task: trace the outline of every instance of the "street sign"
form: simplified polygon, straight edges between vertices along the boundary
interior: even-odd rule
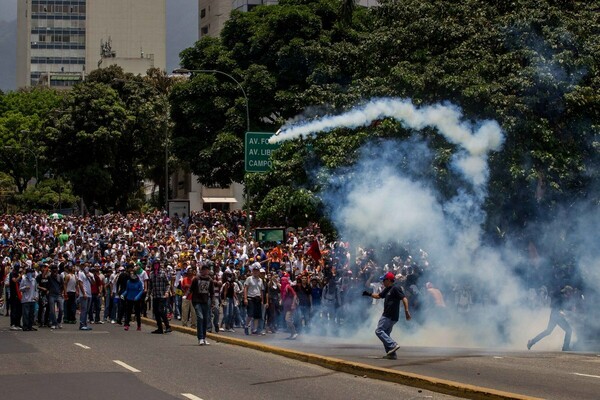
[[[274,133],[262,132],[246,132],[245,139],[245,172],[267,172],[271,167],[271,163],[270,156],[272,152],[279,147],[279,144],[270,144],[268,141],[270,137],[274,135]]]

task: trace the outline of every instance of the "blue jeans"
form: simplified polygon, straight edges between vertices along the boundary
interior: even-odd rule
[[[225,329],[229,329],[233,328],[234,324],[235,314],[235,302],[233,298],[227,298],[225,301],[223,320],[225,328]]]
[[[194,308],[196,312],[196,316],[197,320],[196,322],[197,332],[197,336],[198,340],[205,339],[206,335],[207,327],[210,322],[210,304],[194,303]]]
[[[397,344],[390,336],[393,327],[396,322],[386,317],[382,316],[379,321],[377,327],[375,331],[376,336],[381,340],[384,346],[386,353],[390,350],[394,348]]]
[[[80,297],[79,301],[80,311],[80,327],[82,327],[87,326],[87,322],[88,314],[90,306],[90,299],[89,297],[85,298],[84,297]]]
[[[62,322],[63,314],[64,303],[64,299],[62,295],[52,295],[52,293],[49,297],[50,320],[51,326],[56,326]],[[57,318],[56,311],[56,307],[58,307],[58,316]]]

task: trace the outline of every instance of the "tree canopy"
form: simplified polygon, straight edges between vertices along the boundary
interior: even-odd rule
[[[304,119],[341,111],[368,98],[392,96],[412,99],[417,105],[449,101],[460,106],[468,119],[490,118],[499,121],[507,136],[502,151],[493,155],[489,198],[487,206],[489,231],[522,227],[528,221],[550,212],[563,200],[591,196],[598,183],[598,169],[600,24],[597,4],[593,2],[557,0],[516,1],[382,0],[378,6],[368,9],[330,0],[284,0],[278,6],[258,7],[247,13],[233,13],[219,38],[204,38],[182,53],[182,65],[190,69],[219,69],[238,77],[249,97],[252,130],[275,131],[287,120],[301,114]],[[244,179],[255,206],[266,219],[272,209],[282,218],[305,193],[317,193],[328,183],[307,171],[330,170],[355,162],[357,149],[370,139],[390,137],[405,138],[411,135],[394,120],[384,120],[365,128],[335,131],[308,140],[287,142],[273,156],[273,171],[263,174],[247,174]],[[213,140],[223,132],[243,140],[243,99],[233,83],[219,77],[199,74],[176,89],[173,99],[176,140],[180,140],[179,154],[204,183],[223,183],[238,179],[242,172],[222,171],[222,179],[215,179],[210,158]],[[453,146],[432,132],[419,132],[438,151],[434,172],[444,194],[452,196],[448,180],[449,156]],[[304,206],[320,207],[314,198]]]

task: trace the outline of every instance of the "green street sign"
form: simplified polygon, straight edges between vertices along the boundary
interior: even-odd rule
[[[245,172],[267,172],[271,167],[271,162],[270,158],[271,152],[278,148],[280,144],[272,144],[268,143],[268,139],[275,134],[274,133],[262,132],[246,132],[245,139]]]

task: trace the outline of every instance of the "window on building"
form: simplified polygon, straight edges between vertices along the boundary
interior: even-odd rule
[[[202,27],[201,30],[201,34],[203,35],[207,35],[208,33],[208,26],[204,26],[206,27]]]
[[[202,9],[200,13],[200,17],[201,19],[206,17],[206,9]]]

